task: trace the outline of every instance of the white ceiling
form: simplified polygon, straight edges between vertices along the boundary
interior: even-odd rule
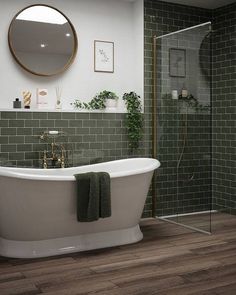
[[[213,9],[230,4],[235,2],[235,0],[163,0],[161,1],[175,3],[192,6],[200,7],[209,9]]]

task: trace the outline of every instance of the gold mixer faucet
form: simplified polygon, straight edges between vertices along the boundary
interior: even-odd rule
[[[52,143],[51,144],[51,150],[49,158],[47,155],[47,151],[45,150],[44,149],[43,158],[43,168],[46,169],[48,168],[48,161],[54,162],[56,164],[58,162],[61,168],[65,168],[65,149],[63,145],[61,144],[57,144],[54,142]],[[60,149],[60,153],[56,153],[56,147],[58,150],[58,148]]]
[[[52,164],[56,165],[57,163],[59,164],[61,168],[65,168],[65,149],[63,145],[55,142],[55,138],[58,134],[58,131],[56,134],[56,131],[50,131],[48,132],[44,132],[41,136],[40,134],[40,139],[46,141],[51,137],[53,139],[50,145],[51,146],[51,150],[52,151],[48,152],[45,150],[44,149],[43,156],[43,168],[46,169],[48,168],[48,163],[50,160]]]

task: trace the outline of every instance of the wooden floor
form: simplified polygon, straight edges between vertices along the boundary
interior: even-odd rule
[[[0,295],[13,294],[29,295],[33,294],[68,295],[79,294],[102,295],[170,295],[199,294],[206,295],[213,294],[232,295],[236,294],[236,216],[217,214],[213,216],[213,235],[207,235],[195,232],[163,221],[147,220],[142,223],[142,230],[144,234],[144,240],[135,244],[106,249],[55,257],[33,260],[0,258]]]

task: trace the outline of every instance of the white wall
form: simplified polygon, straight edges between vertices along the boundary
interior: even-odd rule
[[[34,108],[36,97],[36,88],[48,88],[50,100],[49,104],[53,107],[56,101],[55,92],[55,87],[60,86],[63,90],[62,94],[63,108],[68,109],[72,108],[70,103],[76,98],[86,101],[90,100],[95,94],[105,89],[116,92],[121,97],[124,92],[135,91],[143,97],[143,0],[137,0],[133,2],[122,0],[48,0],[47,4],[53,6],[61,11],[70,19],[74,26],[78,37],[78,51],[74,62],[68,70],[59,76],[51,77],[41,77],[33,75],[20,68],[11,55],[8,45],[7,37],[9,24],[16,13],[23,8],[29,5],[35,4],[45,3],[45,1],[13,0],[10,1],[0,0],[0,25],[1,29],[0,42],[0,69],[1,73],[0,86],[1,92],[0,105],[0,109],[7,109],[12,108],[12,102],[15,97],[22,97],[22,91],[27,90],[32,91],[32,104]],[[94,72],[94,61],[93,44],[94,40],[98,40],[113,41],[115,45],[115,73],[102,73]],[[120,109],[123,105],[121,98],[119,101]]]

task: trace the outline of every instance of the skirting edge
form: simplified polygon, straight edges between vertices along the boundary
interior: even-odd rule
[[[2,256],[16,258],[34,258],[47,257],[57,255],[61,255],[70,253],[79,252],[97,249],[110,247],[134,243],[143,239],[143,235],[138,224],[132,228],[116,230],[114,231],[93,233],[67,237],[52,239],[36,241],[22,241],[8,240],[0,237],[0,255]]]

